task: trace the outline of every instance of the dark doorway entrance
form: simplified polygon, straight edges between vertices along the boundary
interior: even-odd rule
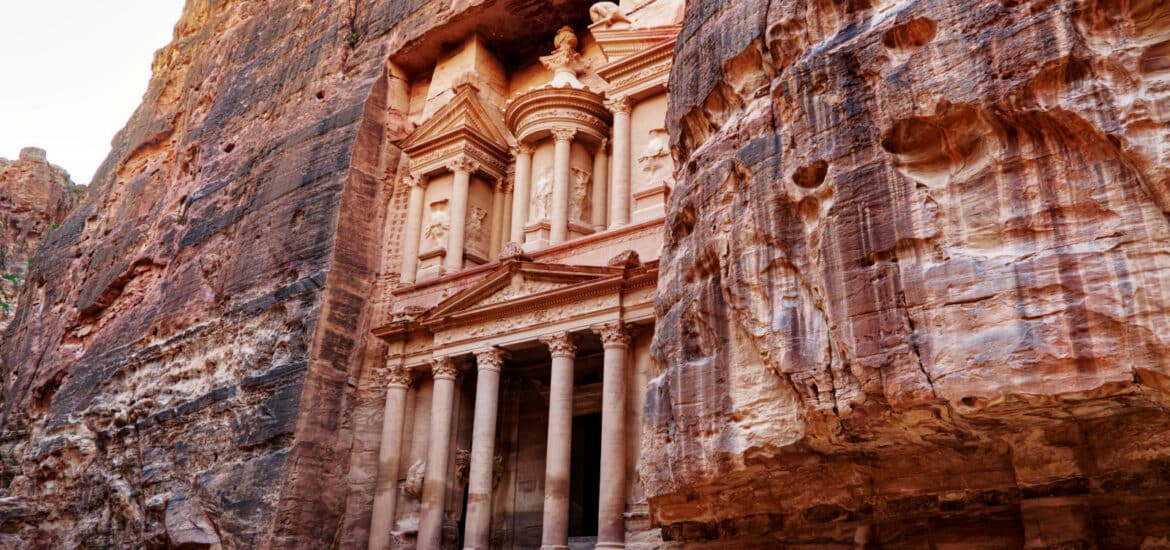
[[[601,413],[596,413],[574,417],[572,432],[569,526],[569,537],[592,537],[597,535],[598,529],[597,518],[599,499],[600,453],[601,433]]]

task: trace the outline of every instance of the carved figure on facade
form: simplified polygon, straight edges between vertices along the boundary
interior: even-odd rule
[[[673,162],[670,155],[669,142],[669,136],[667,130],[663,128],[657,128],[649,131],[646,148],[643,153],[638,159],[642,172],[646,174],[643,180],[645,186],[673,183]]]
[[[592,23],[591,27],[604,27],[608,28],[620,23],[630,24],[631,22],[621,9],[617,3],[605,1],[596,3],[591,7],[589,12]]]
[[[472,250],[482,255],[486,255],[486,250],[490,239],[490,235],[486,229],[484,222],[488,214],[486,210],[478,206],[472,206],[468,212],[466,222],[467,248]]]
[[[455,479],[457,484],[461,485],[467,482],[469,473],[471,458],[471,450],[461,448],[456,450],[455,459]]]
[[[440,248],[446,245],[448,232],[450,227],[450,219],[447,210],[447,205],[448,201],[444,199],[430,204],[430,212],[426,226],[423,233],[424,239],[431,245],[436,248]]]
[[[426,470],[426,462],[420,459],[413,464],[408,470],[403,486],[404,493],[416,499],[421,498]]]
[[[578,88],[584,85],[576,78],[579,74],[588,68],[588,64],[577,51],[579,41],[571,27],[565,26],[558,31],[554,40],[555,51],[550,54],[539,59],[545,67],[554,72],[554,77],[551,83],[554,87],[572,86]]]
[[[545,170],[536,181],[533,190],[532,208],[531,221],[540,221],[548,219],[550,210],[553,182],[551,171]]]
[[[575,167],[571,169],[573,177],[573,186],[570,207],[570,213],[571,219],[581,221],[585,220],[589,213],[588,206],[589,192],[591,188],[592,173]]]

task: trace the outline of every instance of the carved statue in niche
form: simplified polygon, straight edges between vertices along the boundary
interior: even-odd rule
[[[588,201],[592,173],[578,168],[572,168],[573,182],[573,186],[570,204],[570,219],[575,220],[584,220],[588,212],[587,207],[589,206]]]
[[[421,460],[417,460],[409,469],[403,487],[404,491],[407,495],[417,499],[422,497],[423,484],[426,470],[426,463]]]
[[[645,187],[662,184],[670,184],[673,180],[673,162],[670,155],[668,131],[663,128],[658,128],[650,130],[646,147],[643,153],[638,159],[641,169],[646,175],[643,179]]]
[[[440,248],[446,245],[448,232],[450,227],[450,221],[447,209],[447,205],[448,201],[446,199],[431,203],[429,217],[423,233],[425,240],[436,248]]]
[[[536,181],[533,190],[532,215],[532,221],[548,220],[551,201],[553,181],[551,172],[546,169]]]
[[[594,26],[599,26],[610,27],[618,23],[623,23],[630,24],[631,22],[616,3],[607,1],[605,2],[598,2],[591,7],[589,13]]]
[[[486,255],[485,253],[490,239],[490,235],[485,229],[484,222],[488,214],[486,210],[477,206],[472,206],[469,210],[467,216],[466,223],[467,247],[482,255]]]

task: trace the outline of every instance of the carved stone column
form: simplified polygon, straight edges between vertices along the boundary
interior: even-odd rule
[[[624,548],[625,531],[624,518],[626,503],[626,425],[628,421],[626,413],[626,366],[630,337],[623,323],[619,321],[597,328],[603,342],[604,354],[602,401],[602,418],[599,503],[598,518],[598,540],[596,548]]]
[[[574,377],[574,361],[577,350],[571,334],[564,332],[542,339],[549,347],[552,359],[549,399],[548,429],[542,535],[542,550],[567,550],[572,430],[572,410]]]
[[[611,208],[609,222],[609,228],[615,228],[628,225],[630,220],[631,180],[631,117],[632,103],[630,99],[625,97],[620,97],[607,102],[606,105],[613,114],[613,160],[612,189],[610,195],[610,202]]]
[[[441,548],[449,456],[450,438],[455,389],[455,382],[458,372],[448,356],[433,360],[432,365],[433,383],[430,426],[426,467],[424,478],[417,546],[421,550],[437,550]]]
[[[513,197],[512,215],[509,241],[519,243],[524,243],[524,227],[528,221],[529,214],[528,209],[530,200],[531,188],[532,160],[534,149],[529,145],[522,143],[515,148],[516,161],[515,186]]]
[[[371,521],[369,544],[369,550],[383,550],[389,548],[391,532],[393,528],[396,514],[398,480],[401,458],[401,449],[407,394],[410,384],[410,376],[404,371],[395,367],[389,371],[386,380],[386,391],[376,486]]]
[[[494,250],[494,259],[499,259],[500,250],[504,243],[508,242],[510,235],[513,211],[514,193],[514,173],[510,177],[506,177],[503,183],[503,191],[504,195],[503,204],[503,211],[500,222],[500,243]]]
[[[424,176],[413,176],[407,178],[405,183],[410,186],[408,206],[403,235],[401,258],[400,281],[404,284],[413,284],[416,280],[418,267],[420,239],[422,229],[423,205],[425,196],[426,180]]]
[[[494,460],[500,372],[504,362],[504,352],[496,347],[476,354],[478,368],[468,489],[467,512],[465,528],[464,547],[468,550],[488,550],[490,541],[492,483]]]
[[[493,187],[490,221],[489,260],[496,260],[502,243],[501,242],[502,233],[501,224],[504,212],[504,188],[505,182],[502,177]]]
[[[572,142],[577,130],[570,128],[557,128],[552,131],[555,143],[554,168],[554,179],[551,199],[550,226],[550,233],[549,242],[553,245],[565,242],[568,238],[569,209],[571,173],[571,150]]]
[[[606,227],[608,179],[608,157],[606,153],[606,143],[604,139],[599,145],[594,155],[593,170],[593,181],[591,211],[591,224],[594,231],[603,231]]]
[[[451,199],[450,226],[444,264],[445,272],[452,273],[460,271],[463,267],[464,248],[466,240],[466,222],[468,207],[470,175],[478,169],[478,165],[469,159],[462,157],[453,161],[448,167],[454,174],[454,180],[451,192]]]

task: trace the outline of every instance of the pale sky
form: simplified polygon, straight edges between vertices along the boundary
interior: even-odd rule
[[[153,53],[170,42],[174,26],[180,15],[184,0],[0,0],[0,157],[16,159],[22,146],[45,148],[49,161],[66,169],[76,183],[88,184],[93,174],[109,152],[112,137],[120,130],[140,103],[149,81]]]

